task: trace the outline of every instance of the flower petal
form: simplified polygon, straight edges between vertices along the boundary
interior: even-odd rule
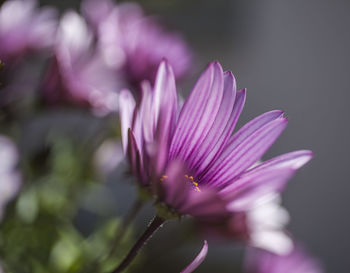
[[[145,174],[143,170],[143,168],[142,159],[140,155],[140,151],[137,145],[133,132],[129,128],[128,133],[128,143],[127,150],[129,162],[133,173],[137,175],[140,181],[138,182],[143,183],[145,183],[145,179],[143,179]]]
[[[159,67],[156,79],[153,100],[153,111],[156,127],[156,134],[155,138],[157,147],[156,157],[154,158],[155,162],[155,171],[159,176],[163,172],[167,160],[171,137],[175,127],[177,112],[177,97],[174,74],[172,69],[166,61],[163,61]]]
[[[223,72],[219,63],[215,62],[210,65],[202,74],[190,95],[183,106],[170,148],[170,159],[178,158],[179,159],[185,160],[195,153],[196,148],[204,141],[208,133],[214,122],[220,107],[223,95]]]
[[[128,129],[131,128],[132,124],[133,115],[135,107],[135,101],[130,91],[126,90],[123,90],[120,92],[119,101],[120,116],[121,124],[122,143],[124,152],[125,154],[127,149],[128,143]]]
[[[210,184],[214,184],[220,187],[240,174],[258,160],[276,140],[285,128],[287,124],[287,118],[279,117],[259,128],[249,135],[247,135],[244,139],[239,137],[236,139],[240,143],[235,142],[231,143],[232,147],[228,147],[220,156],[219,158],[205,175],[204,178]]]
[[[226,141],[232,132],[227,132],[226,128],[230,127],[228,123],[230,120],[234,105],[235,101],[236,93],[236,85],[235,80],[231,72],[224,72],[224,92],[220,107],[213,124],[205,139],[197,148],[195,153],[191,157],[188,163],[190,169],[197,165],[206,158],[211,152],[211,158],[216,155],[215,151],[216,151],[222,142]],[[214,146],[215,150],[212,152]],[[218,146],[216,144],[219,142]]]
[[[205,169],[209,169],[210,167],[220,155],[233,131],[235,126],[242,111],[245,102],[246,94],[246,90],[237,91],[232,112],[230,114],[230,120],[228,121],[224,131],[216,142],[217,143],[213,142],[213,148],[208,152],[205,155],[197,168],[197,173],[198,175],[204,171]],[[201,180],[201,183],[205,183],[205,181]]]
[[[183,270],[179,273],[190,273],[192,272],[203,262],[207,255],[208,250],[208,246],[207,241],[204,241],[204,244],[200,252],[192,262]]]
[[[172,161],[166,171],[166,175],[160,179],[160,184],[163,185],[164,191],[164,201],[169,205],[176,209],[180,208],[186,201],[189,193],[192,189],[191,190],[190,183],[185,179],[186,170],[184,166],[181,162],[177,161]]]
[[[261,171],[262,169],[271,168],[289,168],[297,170],[307,163],[309,161],[310,161],[313,156],[313,155],[312,151],[308,150],[300,150],[288,153],[278,156],[266,161],[259,164],[253,168],[248,171],[250,172]]]
[[[198,220],[210,222],[213,221],[217,221],[218,219],[222,219],[229,216],[229,212],[226,207],[227,203],[217,192],[207,188],[200,188],[199,192],[194,190],[190,191],[190,194],[187,200],[179,210],[183,214],[188,214],[198,219]]]
[[[260,171],[253,172],[249,172],[244,175],[233,183],[222,190],[221,192],[227,201],[232,200],[228,206],[231,211],[244,211],[254,207],[256,203],[264,197],[273,193],[280,192],[284,187],[286,183],[291,177],[295,173],[294,169],[287,167],[283,168],[267,168]]]
[[[232,136],[230,140],[227,144],[227,147],[232,147],[234,144],[237,145],[242,142],[243,138],[244,139],[253,133],[258,129],[270,122],[278,118],[283,116],[284,112],[280,110],[274,110],[262,114],[259,116],[255,118],[246,124],[237,132]]]

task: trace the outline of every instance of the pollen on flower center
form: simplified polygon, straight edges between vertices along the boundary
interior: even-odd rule
[[[189,181],[190,179],[190,181],[193,185],[196,191],[200,192],[201,191],[198,186],[198,182],[195,181],[193,176],[191,176],[185,175],[185,176]]]
[[[193,186],[195,190],[195,191],[200,192],[202,191],[200,190],[198,182],[195,181],[193,176],[185,175],[185,178],[187,178]],[[160,182],[162,182],[167,179],[168,179],[168,176],[166,175],[162,175],[160,179]]]
[[[164,175],[160,178],[160,181],[163,182],[164,180],[168,178],[168,176]]]

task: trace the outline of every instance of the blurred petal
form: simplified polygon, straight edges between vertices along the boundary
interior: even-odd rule
[[[177,161],[173,161],[169,166],[166,171],[166,175],[161,178],[160,183],[164,185],[165,195],[165,200],[169,205],[170,203],[173,208],[177,209],[183,205],[186,201],[188,197],[189,191],[191,191],[190,183],[185,179],[186,170],[183,164]]]
[[[208,250],[208,246],[207,241],[204,241],[204,244],[200,252],[196,257],[181,273],[190,273],[192,272],[203,262],[207,255]]]
[[[187,201],[179,210],[182,214],[188,214],[194,217],[199,218],[204,221],[215,221],[219,219],[222,219],[229,216],[229,212],[226,208],[226,201],[222,199],[218,193],[214,190],[204,188],[200,188],[200,191],[196,191],[194,190],[190,191],[190,195]]]
[[[141,156],[140,155],[140,151],[138,147],[134,136],[130,128],[128,131],[128,142],[127,151],[130,164],[132,170],[134,174],[136,174],[141,181],[138,182],[143,183],[144,183],[143,177],[145,176],[143,169],[142,160]]]
[[[257,249],[249,249],[247,254],[247,258],[245,262],[245,268],[244,272],[249,273],[313,273],[320,273],[325,272],[318,260],[313,257],[309,256],[304,249],[304,248],[297,244],[291,252],[284,255],[280,255],[266,251],[261,250]]]
[[[122,140],[123,150],[125,154],[127,149],[128,143],[128,131],[132,126],[132,122],[135,106],[135,102],[133,97],[129,90],[123,90],[120,92],[119,101],[120,116],[121,124]]]
[[[281,169],[266,169],[260,172],[248,173],[232,183],[220,192],[225,196],[226,200],[231,200],[231,201],[228,207],[230,210],[237,211],[243,211],[248,209],[254,206],[255,202],[261,198],[272,193],[279,192],[283,190],[285,185],[288,180],[295,172],[295,170],[288,168]]]
[[[293,243],[291,239],[287,234],[280,230],[270,230],[266,229],[268,230],[261,230],[250,235],[251,244],[256,247],[272,252],[278,255],[285,255],[289,253],[293,248]]]

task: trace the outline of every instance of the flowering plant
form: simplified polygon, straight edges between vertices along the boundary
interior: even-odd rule
[[[299,263],[298,273],[321,272],[322,268],[293,243],[292,237],[286,228],[289,218],[287,211],[281,204],[281,194],[294,174],[313,157],[310,150],[299,150],[263,160],[263,156],[286,128],[288,121],[283,111],[275,110],[263,113],[242,126],[237,126],[246,100],[247,90],[238,88],[232,72],[224,70],[219,62],[212,62],[202,73],[188,96],[180,96],[179,85],[200,70],[193,65],[194,56],[183,35],[167,29],[158,18],[148,16],[137,3],[116,4],[109,0],[82,0],[81,12],[70,9],[60,13],[55,8],[40,6],[36,0],[7,0],[0,7],[0,272],[51,272],[56,273],[101,272],[144,272],[159,253],[159,248],[171,257],[197,240],[195,247],[178,262],[172,261],[176,272],[191,273],[202,264],[216,238],[248,247],[245,271],[250,272],[286,272]],[[166,223],[170,230],[163,229],[165,240],[148,240]],[[155,216],[139,237],[140,227],[151,212]],[[146,251],[140,251],[148,241],[150,246]],[[161,260],[154,268],[163,267]]]

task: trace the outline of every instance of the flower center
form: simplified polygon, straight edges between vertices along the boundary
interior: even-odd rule
[[[197,192],[200,192],[201,191],[198,186],[198,182],[195,181],[193,177],[194,176],[190,176],[186,175],[185,176],[192,184]]]
[[[195,181],[193,176],[190,176],[186,174],[185,177],[186,178],[187,178],[192,185],[194,187],[195,191],[200,192],[202,191],[200,190],[198,182]],[[167,179],[168,179],[168,176],[166,175],[162,175],[162,177],[160,179],[161,183],[162,182]]]

